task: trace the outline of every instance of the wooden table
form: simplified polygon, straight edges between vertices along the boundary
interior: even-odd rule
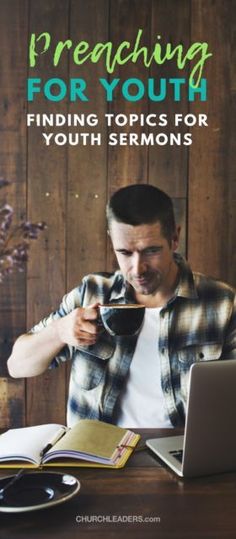
[[[0,514],[0,539],[6,539],[54,539],[108,539],[119,538],[144,539],[152,538],[175,539],[236,539],[236,472],[194,479],[180,479],[154,456],[149,449],[134,453],[124,469],[116,470],[67,468],[62,470],[77,476],[81,483],[81,492],[68,502],[50,509],[20,514]],[[141,431],[142,441],[148,437],[166,435],[167,431],[146,429]],[[0,477],[6,476],[6,471],[0,471]]]

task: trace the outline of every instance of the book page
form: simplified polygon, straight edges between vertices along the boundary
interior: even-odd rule
[[[31,462],[39,465],[41,459],[40,454],[47,444],[50,443],[55,436],[59,435],[60,430],[62,434],[66,429],[63,425],[55,424],[43,424],[45,425],[40,425],[29,427],[13,429],[9,430],[0,436],[0,462],[7,461],[18,460]]]
[[[44,461],[48,460],[56,452],[56,456],[70,456],[76,458],[76,452],[78,457],[82,454],[95,457],[87,460],[96,460],[103,459],[112,460],[117,448],[122,442],[126,438],[127,430],[113,425],[94,420],[82,420],[67,432],[65,436],[55,444],[53,448],[48,451]]]

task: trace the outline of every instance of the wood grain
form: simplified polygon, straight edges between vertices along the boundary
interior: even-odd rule
[[[126,185],[136,183],[146,183],[148,178],[148,146],[144,146],[127,145],[109,146],[108,153],[108,196],[118,189]],[[149,47],[150,41],[150,20],[151,1],[139,0],[134,0],[131,7],[126,0],[111,0],[110,17],[110,39],[116,45],[125,40],[129,41],[133,46],[139,28],[143,30],[142,39],[142,44]],[[119,88],[115,94],[115,100],[109,104],[109,113],[116,115],[123,114],[128,116],[133,113],[139,116],[142,112],[145,116],[148,111],[148,99],[146,94],[142,100],[133,102],[125,99]],[[147,77],[147,70],[143,65],[141,59],[134,64],[129,63],[117,67],[112,77],[120,78],[120,85],[128,79],[133,78],[140,79],[145,82]],[[137,122],[137,126],[133,127],[126,126],[124,128],[116,126],[109,128],[109,132],[123,133],[135,133],[139,135],[148,131],[146,127],[142,127]],[[110,271],[116,267],[116,262],[109,240],[107,252],[107,266]]]
[[[235,31],[235,2],[206,1],[192,1],[192,40],[202,40],[207,36],[210,50],[213,54],[205,69],[205,73],[208,83],[208,100],[205,105],[198,103],[191,104],[191,113],[205,112],[208,116],[209,125],[208,129],[194,128],[194,143],[190,150],[189,167],[189,199],[188,203],[189,221],[189,242],[188,246],[189,260],[195,269],[221,279],[226,279],[230,276],[230,281],[235,284],[235,268],[232,264],[232,242],[235,237],[235,211],[233,217],[233,185],[235,181],[233,174],[235,155],[232,159],[235,143],[232,139],[232,131],[235,127],[235,120],[231,120],[235,109],[230,106],[236,99],[230,82],[232,74],[231,57],[233,50],[233,43],[230,39]],[[229,165],[230,156],[232,160]]]
[[[118,470],[73,468],[73,473],[81,483],[81,490],[77,495],[66,503],[47,511],[47,518],[43,518],[40,511],[29,512],[26,520],[24,515],[1,515],[2,535],[10,539],[25,539],[32,538],[73,539],[78,536],[82,539],[94,538],[99,539],[121,538],[128,539],[151,539],[158,537],[165,539],[233,539],[236,533],[235,512],[235,472],[191,479],[180,479],[148,449],[131,456],[125,468]],[[141,429],[142,438],[155,438],[162,435],[159,429]],[[62,473],[68,474],[68,468],[59,468]],[[4,477],[5,471],[1,470],[0,477]],[[165,435],[169,432],[165,428]]]
[[[107,75],[103,64],[93,64],[88,68],[86,64],[79,67],[70,62],[69,69],[69,77],[79,77],[85,80],[87,85],[86,93],[90,101],[82,103],[78,101],[69,104],[68,109],[69,114],[78,114],[82,113],[87,117],[96,113],[98,124],[93,127],[86,125],[79,128],[74,128],[72,132],[101,134],[101,145],[81,145],[68,147],[68,175],[66,221],[66,261],[67,291],[79,284],[84,275],[92,272],[105,270],[104,263],[106,255],[106,223],[105,214],[107,183],[107,136],[104,116],[107,110],[106,103],[102,89],[98,82],[99,78]],[[86,40],[92,48],[97,42],[108,42],[108,0],[87,0],[85,10],[83,0],[72,0],[71,4],[70,31],[71,39],[76,43],[80,40]],[[67,364],[67,388],[70,374],[70,365]]]
[[[111,0],[110,15],[110,38],[115,47],[124,40],[128,40],[133,47],[137,34],[139,28],[143,30],[141,41],[142,45],[149,46],[150,40],[150,18],[151,2],[142,0],[134,0],[131,7],[126,0]],[[120,187],[124,186],[131,183],[145,183],[147,180],[147,146],[136,146],[123,145],[119,146],[109,146],[108,167],[108,193],[111,194]],[[121,86],[123,82],[134,77],[146,82],[147,70],[143,65],[140,58],[135,64],[129,62],[121,66],[117,66],[111,78],[120,78],[119,86],[114,93],[115,99],[110,103],[109,112],[115,115],[122,114],[128,115],[134,113],[138,115],[147,113],[148,109],[148,101],[147,94],[140,100],[134,102],[126,100],[121,91]],[[113,127],[108,131],[123,132],[129,133],[134,132],[139,135],[142,131],[146,132],[146,129],[137,124],[135,127]]]
[[[0,47],[1,51],[0,60],[0,176],[12,182],[8,189],[2,189],[0,193],[2,203],[6,202],[14,207],[15,223],[26,216],[26,156],[25,101],[24,85],[27,72],[25,57],[28,15],[27,8],[27,0],[14,0],[10,2],[3,0],[0,4]],[[23,426],[25,422],[25,385],[23,380],[18,381],[8,380],[6,361],[10,354],[13,343],[17,336],[25,331],[26,319],[25,307],[26,303],[25,291],[26,281],[26,274],[15,273],[4,280],[0,287],[0,391],[1,395],[0,418],[0,426],[14,425]],[[16,401],[21,405],[15,406]]]
[[[186,198],[187,194],[187,188],[188,146],[167,144],[162,146],[160,145],[150,146],[149,151],[149,179],[150,183],[166,191],[171,197],[178,198]],[[153,0],[152,5],[152,42],[154,45],[157,35],[162,37],[156,41],[162,45],[162,56],[164,53],[167,42],[171,42],[173,47],[181,43],[186,52],[190,43],[190,17],[191,3],[187,0],[180,0],[178,3],[178,9],[173,9],[173,1],[158,2]],[[175,127],[174,118],[175,114],[187,114],[189,108],[186,87],[181,94],[181,98],[179,102],[174,100],[171,85],[167,85],[167,95],[164,101],[155,103],[150,101],[150,112],[159,115],[163,113],[167,114],[168,124],[166,127],[157,127],[156,132],[168,135],[171,133],[175,134],[180,133],[182,137],[188,130],[185,126]],[[160,66],[152,63],[150,75],[155,81],[158,89],[160,78],[166,78],[167,82],[171,78],[180,78],[188,79],[189,69],[188,63],[184,69],[180,71],[176,64],[176,57]]]
[[[67,163],[67,153],[65,147],[53,145],[46,148],[41,135],[42,128],[32,127],[29,132],[28,145],[28,207],[29,217],[33,220],[44,220],[48,226],[46,233],[37,242],[32,252],[28,266],[27,295],[27,324],[29,328],[45,316],[56,309],[65,291],[66,268],[65,253],[66,221]],[[54,421],[65,422],[65,397],[66,393],[65,374],[64,366],[36,378],[27,380],[27,420],[28,424]],[[52,48],[58,40],[68,38],[69,11],[69,2],[62,0],[51,0],[45,3],[31,1],[29,28],[37,34],[45,28],[45,20],[47,29],[52,34]],[[29,113],[67,113],[67,104],[66,100],[58,102],[47,101],[43,96],[39,95],[29,106]],[[33,77],[40,77],[44,80],[54,76],[54,70],[51,59],[52,53],[49,57],[45,54],[41,56],[35,68],[31,69],[29,75]],[[68,75],[68,63],[65,58],[57,67],[57,77],[66,79]]]
[[[69,104],[69,112],[73,115],[82,113],[87,117],[91,114],[96,114],[99,125],[74,128],[74,132],[101,134],[101,145],[81,145],[68,147],[68,178],[66,226],[67,230],[67,284],[68,290],[77,285],[83,276],[94,271],[104,271],[104,262],[106,250],[106,229],[105,214],[107,183],[107,145],[105,120],[104,116],[107,110],[106,102],[103,89],[99,83],[99,78],[107,76],[103,61],[96,64],[85,64],[78,67],[70,61],[69,77],[79,77],[85,80],[87,84],[87,94],[90,101],[82,103],[78,101]],[[84,2],[80,0],[71,2],[71,25],[70,32],[72,40],[76,43],[80,40],[86,40],[92,48],[97,42],[108,42],[108,0],[88,0],[84,10]]]

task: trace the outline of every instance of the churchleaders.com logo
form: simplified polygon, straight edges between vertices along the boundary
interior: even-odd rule
[[[97,514],[95,515],[76,515],[75,519],[77,524],[132,524],[136,524],[151,523],[160,524],[161,520],[160,516],[154,516],[132,515],[105,515]]]

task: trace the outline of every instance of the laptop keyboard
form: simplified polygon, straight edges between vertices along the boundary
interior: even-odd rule
[[[169,452],[169,453],[173,456],[181,463],[182,463],[183,457],[183,450],[173,450]]]

